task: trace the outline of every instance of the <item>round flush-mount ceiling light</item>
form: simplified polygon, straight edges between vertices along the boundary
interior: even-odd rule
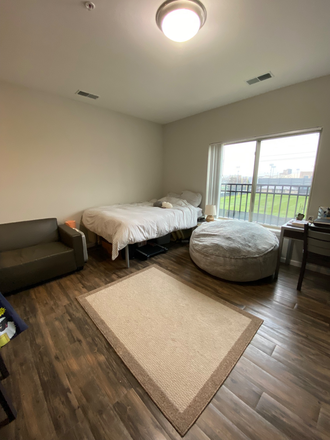
[[[166,0],[159,8],[156,14],[156,22],[161,31],[170,39],[177,42],[183,42],[188,40],[197,34],[199,30],[205,23],[207,14],[204,5],[198,0]]]

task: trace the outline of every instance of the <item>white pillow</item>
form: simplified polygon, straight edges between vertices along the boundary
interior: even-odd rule
[[[175,203],[182,201],[181,198],[174,197],[172,196],[168,196],[168,195],[164,197],[158,200],[160,200],[160,201],[172,203],[172,204]]]
[[[166,197],[177,198],[181,198],[180,194],[171,192],[169,192],[166,196]]]
[[[183,191],[180,196],[182,200],[183,199],[187,201],[187,202],[195,207],[198,207],[200,204],[202,200],[202,196],[200,193],[196,193],[189,191]]]

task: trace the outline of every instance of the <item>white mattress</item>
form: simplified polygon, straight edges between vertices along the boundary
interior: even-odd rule
[[[89,230],[102,237],[112,244],[112,259],[116,258],[120,250],[126,247],[126,245],[136,243],[163,236],[173,231],[190,228],[197,225],[197,218],[202,214],[202,210],[191,205],[187,201],[174,198],[167,198],[174,208],[166,209],[153,207],[154,200],[148,202],[97,207],[84,211],[82,219],[83,223]]]

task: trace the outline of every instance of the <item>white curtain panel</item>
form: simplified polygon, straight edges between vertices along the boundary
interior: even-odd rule
[[[221,182],[221,152],[222,148],[221,144],[217,143],[218,144],[212,144],[209,146],[208,159],[207,185],[206,194],[206,205],[215,205],[218,214],[219,205]]]

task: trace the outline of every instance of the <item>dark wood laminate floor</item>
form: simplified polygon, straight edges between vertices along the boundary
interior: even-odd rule
[[[176,245],[166,254],[155,257],[149,262],[131,261],[131,269],[126,269],[123,260],[111,262],[102,249],[92,249],[85,270],[8,297],[30,328],[1,351],[11,375],[2,382],[19,412],[17,420],[0,429],[1,440],[175,440],[181,438],[144,391],[82,309],[76,299],[80,295],[155,263],[263,319],[264,323],[220,390],[184,438],[188,440],[267,439],[295,439],[299,440],[330,439],[330,308],[329,277],[307,271],[301,294],[296,291],[298,269],[282,265],[277,283],[268,280],[246,284],[235,284],[219,280],[199,270],[190,260],[187,245]]]

